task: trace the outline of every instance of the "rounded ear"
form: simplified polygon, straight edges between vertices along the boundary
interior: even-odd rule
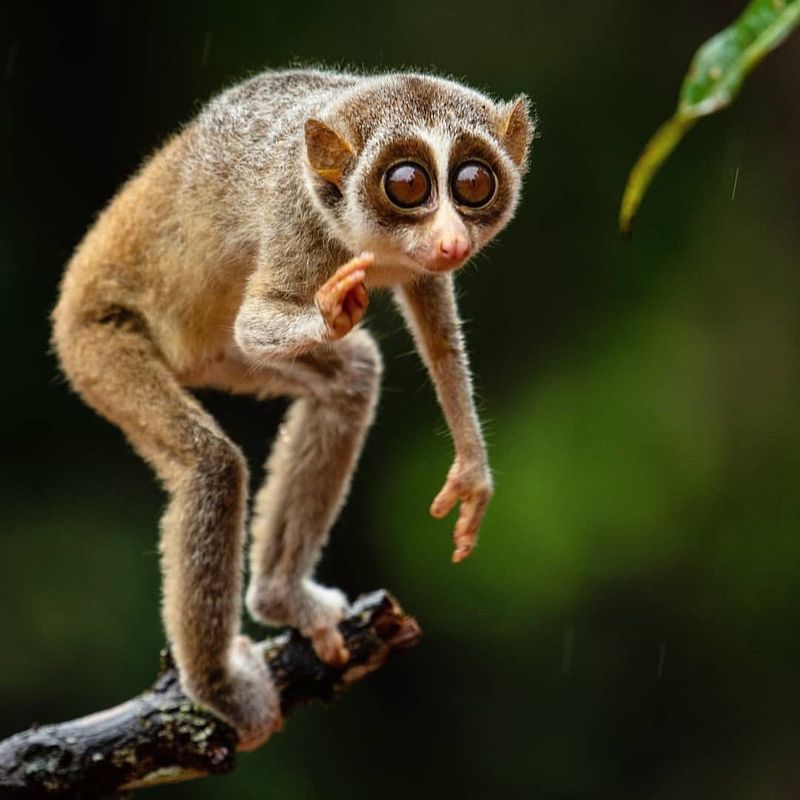
[[[527,160],[528,150],[535,133],[535,124],[530,111],[530,99],[525,95],[520,95],[512,101],[501,106],[500,122],[498,126],[498,136],[514,162],[518,167],[523,167]]]
[[[341,190],[341,178],[347,166],[355,155],[355,151],[348,141],[320,120],[309,118],[305,123],[304,127],[306,151],[309,164],[314,171],[327,181],[334,184]]]

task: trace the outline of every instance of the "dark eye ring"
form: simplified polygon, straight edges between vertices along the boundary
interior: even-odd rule
[[[489,166],[480,161],[470,160],[462,163],[453,170],[451,181],[451,190],[454,198],[457,203],[468,208],[480,208],[486,206],[495,196],[497,180],[494,173]]]
[[[384,175],[383,183],[385,192],[389,200],[396,206],[402,209],[412,209],[424,205],[430,197],[432,183],[427,170],[419,164],[409,161],[404,161],[391,166]]]

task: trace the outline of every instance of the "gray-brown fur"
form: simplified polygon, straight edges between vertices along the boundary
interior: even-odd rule
[[[80,244],[67,268],[54,314],[53,342],[72,385],[94,409],[119,426],[160,477],[171,498],[162,522],[163,618],[186,692],[236,726],[247,746],[262,742],[280,721],[277,700],[269,675],[239,632],[247,471],[241,454],[186,389],[205,386],[260,396],[289,395],[295,398],[268,461],[266,482],[255,500],[247,607],[257,619],[300,627],[324,659],[335,663],[349,657],[336,627],[347,601],[342,594],[313,582],[313,568],[345,496],[376,405],[382,362],[370,334],[356,327],[366,309],[370,289],[395,288],[453,433],[457,458],[431,511],[441,517],[460,501],[455,561],[471,552],[492,484],[475,409],[452,285],[452,271],[490,240],[514,215],[532,131],[526,99],[502,105],[456,83],[420,75],[365,76],[318,71],[285,71],[260,74],[218,96],[126,183]],[[398,211],[381,189],[382,172],[395,160],[414,157],[429,173],[436,187],[428,206]],[[458,209],[449,196],[449,171],[460,158],[478,158],[495,172],[499,190],[484,210]]]

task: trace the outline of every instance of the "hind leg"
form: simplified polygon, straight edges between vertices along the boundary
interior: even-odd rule
[[[349,657],[337,627],[347,606],[347,599],[340,591],[319,585],[311,576],[331,527],[343,503],[375,409],[381,370],[380,356],[373,339],[363,330],[357,330],[333,345],[302,356],[286,369],[301,396],[294,400],[281,427],[267,464],[268,478],[255,499],[250,558],[251,578],[245,601],[252,616],[263,623],[295,626],[311,640],[319,657],[330,663],[344,663]]]
[[[138,452],[154,467],[171,496],[162,522],[161,561],[163,573],[163,620],[185,691],[199,703],[209,708],[237,728],[243,747],[252,747],[266,739],[280,718],[278,700],[268,668],[247,639],[239,635],[246,468],[241,454],[192,396],[181,388],[149,338],[143,323],[133,314],[98,322],[59,326],[55,339],[65,371],[82,397],[101,414],[120,427]]]

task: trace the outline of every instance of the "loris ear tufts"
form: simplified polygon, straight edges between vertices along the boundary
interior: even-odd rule
[[[521,95],[500,107],[500,122],[498,128],[498,133],[500,140],[516,165],[524,169],[526,167],[528,150],[535,134],[535,122],[531,113],[531,104],[529,98],[525,95]]]
[[[307,158],[312,169],[324,179],[342,189],[341,180],[345,170],[355,155],[355,151],[346,139],[324,123],[314,118],[309,118],[305,123],[304,129]]]

